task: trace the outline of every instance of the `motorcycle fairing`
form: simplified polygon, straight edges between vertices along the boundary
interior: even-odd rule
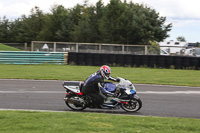
[[[82,95],[82,92],[80,92],[79,83],[81,82],[77,81],[65,81],[64,80],[63,85],[64,88],[69,90],[79,95]]]
[[[116,85],[110,82],[105,82],[105,89],[110,92],[115,92],[116,90]]]

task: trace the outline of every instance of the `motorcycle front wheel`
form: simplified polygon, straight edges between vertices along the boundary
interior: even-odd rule
[[[128,104],[125,103],[121,104],[121,108],[126,111],[129,112],[136,112],[141,109],[142,105],[142,101],[139,99],[131,99],[128,103]]]
[[[76,101],[82,104],[82,105],[77,104],[73,102],[67,101],[65,101],[66,105],[73,110],[78,111],[84,110],[86,107],[84,103],[83,105],[84,101],[82,98],[75,96],[71,96],[69,99],[73,100],[71,101]]]

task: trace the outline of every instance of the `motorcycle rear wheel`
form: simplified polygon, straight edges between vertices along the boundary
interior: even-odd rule
[[[78,111],[84,110],[86,108],[85,104],[82,105],[84,106],[79,106],[74,103],[68,102],[65,101],[66,105],[73,110]],[[71,96],[70,99],[76,100],[81,102],[79,103],[84,103],[84,101],[82,98],[76,96]]]
[[[127,105],[126,103],[121,104],[121,108],[126,111],[129,112],[136,112],[141,109],[142,105],[142,101],[139,99],[133,99],[129,101]]]

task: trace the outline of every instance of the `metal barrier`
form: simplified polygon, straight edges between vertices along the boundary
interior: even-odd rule
[[[67,64],[68,61],[67,58],[68,53],[66,52],[35,52],[17,51],[0,51],[0,64],[47,64]]]

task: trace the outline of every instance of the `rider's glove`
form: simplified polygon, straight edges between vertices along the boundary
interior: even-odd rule
[[[113,96],[116,97],[118,97],[120,92],[119,88],[117,88]]]
[[[102,84],[98,83],[99,89],[102,94],[106,96],[113,96],[115,94],[108,91],[102,86],[100,85]]]
[[[116,82],[120,82],[120,79],[116,79]]]
[[[115,97],[118,97],[118,93],[116,91],[113,96],[113,97],[117,98]]]

